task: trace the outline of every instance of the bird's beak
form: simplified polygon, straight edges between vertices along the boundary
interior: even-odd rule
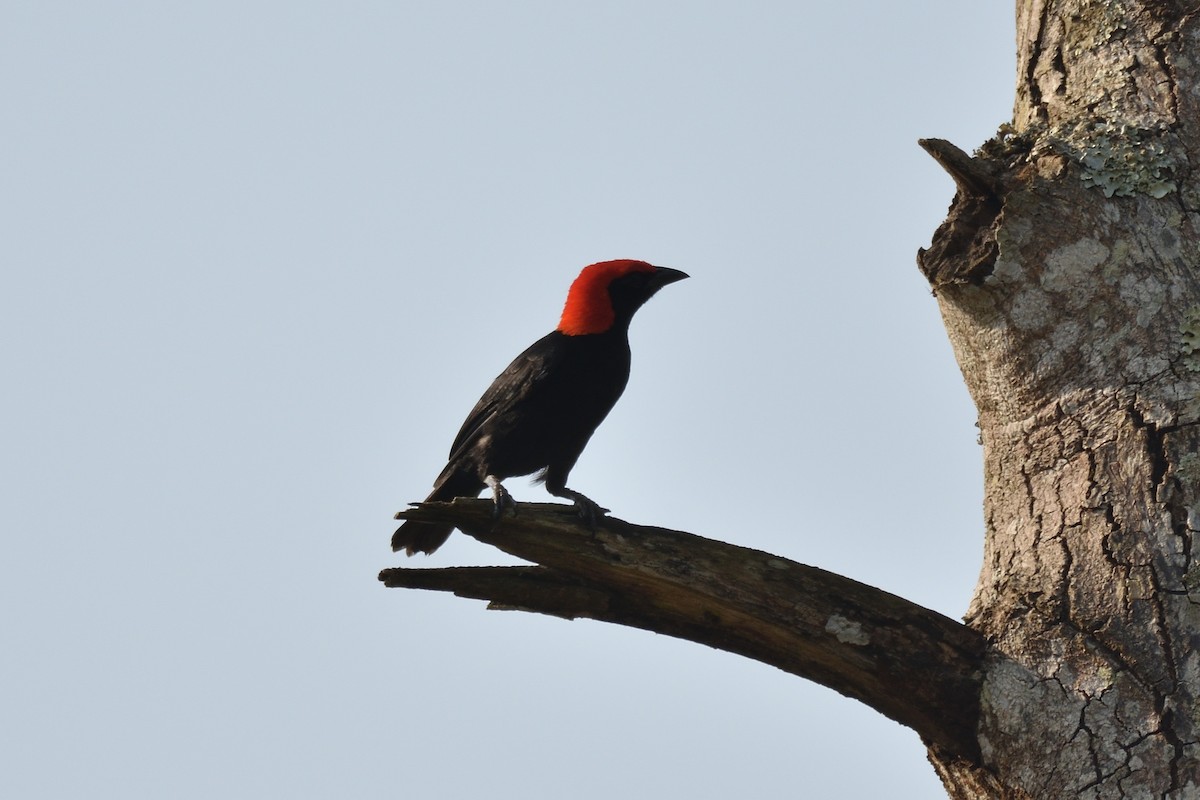
[[[652,282],[657,288],[691,277],[683,271],[665,267],[655,267],[655,271],[652,275]]]

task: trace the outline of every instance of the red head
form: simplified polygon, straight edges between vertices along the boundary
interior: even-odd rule
[[[668,283],[688,277],[684,272],[667,268],[656,267],[644,261],[621,259],[596,263],[584,268],[571,286],[557,330],[571,336],[603,333],[611,329],[621,313],[627,325],[634,311],[660,288]],[[613,289],[619,289],[620,299],[614,293]]]

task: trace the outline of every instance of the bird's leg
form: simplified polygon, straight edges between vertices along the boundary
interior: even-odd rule
[[[510,494],[502,485],[499,479],[493,475],[488,475],[484,477],[485,484],[492,490],[494,505],[493,516],[497,521],[501,518],[506,510],[510,510],[515,517],[516,513],[516,504]]]
[[[556,495],[572,499],[579,515],[589,528],[595,529],[600,518],[609,511],[579,492],[564,487],[558,492],[554,492]]]
[[[548,492],[554,496],[568,498],[572,500],[579,516],[591,529],[596,530],[598,519],[610,510],[604,508],[582,494],[566,487],[565,482],[566,475],[564,470],[548,468],[543,474],[544,485]],[[571,468],[568,463],[567,472]]]

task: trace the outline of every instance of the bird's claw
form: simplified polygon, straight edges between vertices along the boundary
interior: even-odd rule
[[[494,504],[492,512],[493,520],[497,522],[503,517],[506,511],[511,513],[512,517],[517,515],[517,504],[510,494],[502,485],[498,480],[491,483]]]
[[[581,494],[573,491],[572,496],[577,512],[579,516],[590,529],[596,529],[599,519],[609,512],[609,509],[603,507]]]

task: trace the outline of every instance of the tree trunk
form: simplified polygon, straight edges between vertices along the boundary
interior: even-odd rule
[[[978,410],[985,469],[985,554],[967,622],[993,644],[982,685],[978,764],[930,754],[952,798],[1200,798],[1200,653],[1200,562],[1194,567],[1200,520],[1200,199],[1191,164],[1200,154],[1200,28],[1193,10],[1174,3],[1020,0],[1018,11],[1018,80],[1014,124],[971,160],[942,142],[924,143],[959,183],[949,217],[918,261],[933,284],[951,342]]]

